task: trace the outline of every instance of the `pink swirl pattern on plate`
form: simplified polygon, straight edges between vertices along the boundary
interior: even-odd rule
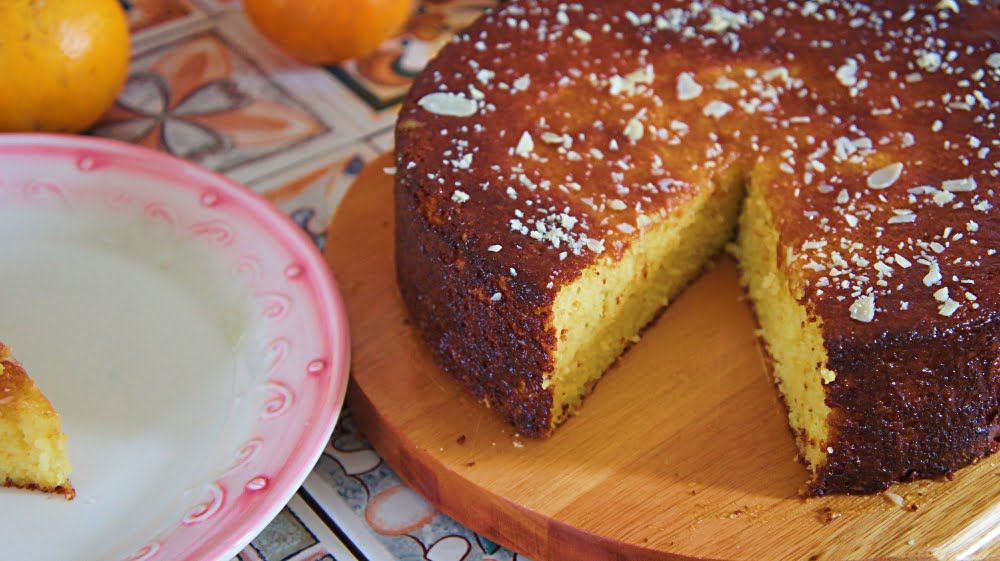
[[[277,208],[237,183],[185,161],[133,145],[85,137],[28,134],[0,136],[0,164],[16,162],[15,172],[0,182],[0,204],[51,205],[54,200],[70,207],[97,202],[110,210],[139,218],[144,227],[167,225],[171,235],[200,243],[252,294],[261,317],[253,319],[262,342],[260,352],[266,377],[257,389],[264,392],[252,434],[234,453],[233,462],[207,478],[180,519],[141,541],[124,561],[157,561],[162,560],[215,561],[231,558],[280,511],[304,480],[325,447],[341,408],[346,388],[349,357],[348,330],[343,304],[324,260],[307,236]]]
[[[191,508],[184,516],[181,521],[183,525],[190,525],[199,524],[212,518],[219,513],[226,499],[226,491],[217,481],[207,485],[205,491],[207,499]]]
[[[143,546],[124,559],[124,561],[149,561],[159,552],[159,543],[155,542],[152,542]]]

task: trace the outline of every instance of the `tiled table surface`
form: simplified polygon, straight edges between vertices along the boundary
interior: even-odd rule
[[[228,175],[274,202],[297,222],[321,248],[339,241],[326,238],[325,229],[347,187],[367,161],[392,147],[392,127],[399,102],[410,81],[442,43],[491,4],[493,0],[424,0],[401,35],[387,41],[375,55],[336,67],[319,68],[300,65],[283,55],[255,32],[235,0],[121,0],[129,14],[133,32],[133,61],[129,79],[115,106],[91,132],[166,151]],[[436,510],[402,482],[361,437],[349,411],[345,410],[321,459],[301,489],[280,514],[236,559],[243,561],[419,561],[473,561],[525,559],[468,530]]]

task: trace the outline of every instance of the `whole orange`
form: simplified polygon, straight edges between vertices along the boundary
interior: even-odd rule
[[[334,64],[371,53],[384,41],[399,31],[412,13],[413,5],[412,0],[244,0],[245,9],[251,20],[260,32],[289,54],[305,62],[321,64]]]
[[[0,0],[0,125],[0,131],[80,132],[92,125],[110,106],[127,78],[130,51],[129,29],[126,15],[117,0]]]

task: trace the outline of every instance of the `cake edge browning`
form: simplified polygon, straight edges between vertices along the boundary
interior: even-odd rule
[[[454,377],[479,400],[495,411],[523,436],[548,437],[553,429],[552,390],[543,386],[543,376],[553,370],[552,352],[556,343],[551,317],[552,291],[541,293],[527,284],[492,270],[490,259],[479,258],[458,239],[451,239],[446,229],[435,229],[426,213],[433,202],[419,188],[413,188],[398,179],[395,189],[395,261],[398,287],[409,314],[435,358],[435,363]],[[492,300],[494,294],[501,294],[498,301]]]
[[[827,402],[832,410],[828,423],[831,431],[829,445],[833,451],[811,485],[811,493],[818,496],[832,493],[867,494],[884,491],[897,481],[949,477],[956,471],[998,451],[997,435],[1000,430],[1000,332],[997,321],[988,321],[979,325],[962,327],[926,340],[917,340],[905,335],[861,345],[848,341],[828,340],[829,366],[836,374],[836,379],[827,385]],[[883,364],[883,368],[872,369],[871,364]]]
[[[769,310],[746,277],[748,263],[741,254],[740,263],[743,284],[751,301],[767,368],[789,420],[789,427],[797,443],[800,460],[812,471],[803,496],[874,494],[886,490],[898,482],[946,477],[1000,450],[1000,327],[995,318],[941,332],[885,332],[881,338],[867,341],[832,336],[831,332],[839,333],[806,308],[807,318],[822,335],[822,352],[814,353],[817,368],[789,381],[782,377],[780,360],[774,353],[775,344],[784,350],[790,346],[765,328],[760,311]],[[826,411],[818,412],[824,431],[814,435],[792,421],[793,408],[783,384],[803,382],[822,389]],[[786,245],[779,239],[776,247],[764,247],[776,256],[785,254]],[[745,208],[740,233],[750,236]],[[790,295],[803,307],[807,305],[800,296]],[[745,253],[747,241],[740,236],[741,251]],[[774,271],[784,277],[788,272]]]

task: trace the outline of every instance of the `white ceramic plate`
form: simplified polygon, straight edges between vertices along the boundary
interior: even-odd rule
[[[39,135],[0,135],[0,336],[61,414],[74,469],[71,479],[78,496],[74,499],[0,488],[0,558],[62,561],[221,560],[235,555],[275,516],[303,481],[325,445],[341,408],[348,372],[348,331],[341,300],[321,257],[303,233],[279,211],[238,184],[183,161],[134,146],[88,138]]]

